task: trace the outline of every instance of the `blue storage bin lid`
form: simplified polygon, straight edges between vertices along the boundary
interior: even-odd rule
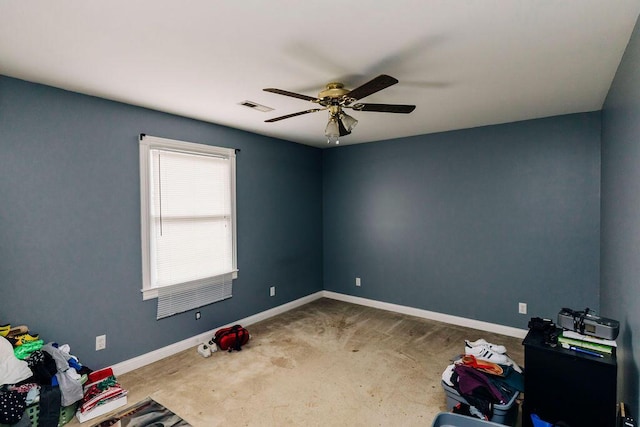
[[[492,427],[490,426],[499,427],[505,427],[504,425],[495,423],[490,421],[486,421],[464,415],[444,412],[437,414],[431,427]]]

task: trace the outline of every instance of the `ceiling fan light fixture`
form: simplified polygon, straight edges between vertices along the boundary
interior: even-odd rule
[[[327,141],[329,144],[334,143],[339,144],[339,135],[340,135],[338,123],[335,116],[330,116],[329,120],[325,129],[325,135],[328,139]]]
[[[345,113],[342,113],[341,119],[344,126],[348,132],[351,132],[355,127],[358,123],[358,120],[357,120],[351,116]]]

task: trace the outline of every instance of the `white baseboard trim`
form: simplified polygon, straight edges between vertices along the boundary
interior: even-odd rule
[[[112,366],[113,371],[116,376],[129,372],[191,348],[195,350],[196,346],[209,340],[218,329],[238,324],[247,326],[278,315],[321,298],[328,298],[379,309],[471,328],[518,338],[524,338],[528,331],[520,329],[461,317],[415,308],[328,291],[320,291],[301,298],[225,325],[221,325],[211,330],[181,341],[136,357],[116,364]]]
[[[211,330],[181,341],[122,362],[116,364],[112,366],[113,371],[116,376],[129,372],[173,355],[190,348],[194,348],[201,343],[209,341],[214,334],[216,330],[237,324],[241,324],[247,326],[288,311],[323,297],[322,290],[315,293],[245,318],[230,323],[226,325],[221,325]]]
[[[528,332],[527,330],[461,317],[436,312],[405,306],[359,297],[328,291],[322,291],[322,296],[328,298],[384,310],[442,322],[499,334],[519,338],[524,338]]]

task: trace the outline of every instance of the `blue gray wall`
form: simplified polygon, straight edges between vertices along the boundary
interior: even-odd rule
[[[327,290],[479,320],[523,328],[532,316],[555,318],[562,306],[599,309],[600,113],[578,114],[323,150],[324,286]],[[518,315],[518,302],[527,302],[529,315]],[[361,277],[362,287],[354,287],[355,277]]]
[[[640,357],[640,79],[640,27],[637,23],[608,95],[603,110],[602,157],[602,220],[601,262],[602,314],[621,321],[620,346],[618,353],[619,371],[619,398],[630,404],[636,416],[640,408],[639,377]]]
[[[102,367],[149,352],[224,324],[299,298],[322,289],[322,156],[318,149],[162,113],[0,76],[0,323],[26,324],[47,340],[70,344],[73,352],[89,367]],[[159,321],[155,320],[156,300],[141,301],[139,153],[137,138],[139,133],[241,149],[237,157],[238,280],[234,283],[234,298],[199,309],[203,318],[196,322],[193,311]],[[95,335],[107,334],[107,350],[95,352]],[[277,285],[277,297],[269,297],[269,285]]]

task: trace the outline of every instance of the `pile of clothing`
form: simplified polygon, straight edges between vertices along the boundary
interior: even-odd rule
[[[53,343],[44,344],[38,335],[29,332],[26,326],[11,327],[10,325],[0,325],[0,424],[12,424],[20,426],[31,426],[31,420],[24,416],[27,406],[39,404],[38,426],[57,426],[60,416],[61,408],[72,405],[83,398],[83,384],[87,379],[87,375],[91,370],[81,365],[77,357],[70,354],[70,346]]]
[[[490,343],[483,339],[473,341],[465,340],[465,354],[454,359],[452,364],[445,369],[442,375],[442,382],[455,390],[469,405],[459,405],[456,411],[462,413],[486,420],[492,420],[494,405],[505,405],[518,393],[524,391],[524,378],[522,369],[508,356],[505,346]]]

